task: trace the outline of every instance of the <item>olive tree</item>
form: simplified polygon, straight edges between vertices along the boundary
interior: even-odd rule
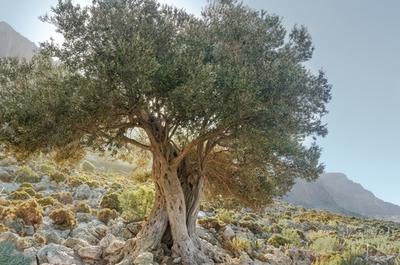
[[[152,156],[152,177],[156,192],[154,207],[131,249],[132,256],[156,248],[162,240],[168,243],[174,253],[181,256],[183,264],[200,264],[208,260],[194,229],[204,183],[214,192],[237,198],[241,202],[256,206],[267,202],[271,197],[284,194],[291,186],[295,178],[315,179],[324,169],[319,162],[320,149],[315,142],[317,138],[326,135],[327,129],[322,117],[327,113],[326,105],[330,99],[330,87],[323,72],[311,73],[304,64],[311,58],[313,50],[310,36],[304,27],[298,26],[287,32],[278,17],[254,10],[234,0],[211,1],[198,18],[174,7],[159,4],[153,0],[94,0],[90,6],[82,7],[67,0],[60,0],[50,15],[41,18],[54,25],[64,38],[61,44],[49,41],[41,45],[41,50],[32,60],[0,59],[0,140],[4,149],[14,154],[27,155],[37,152],[55,153],[59,159],[68,159],[80,156],[90,149],[116,152],[130,146],[148,151]]]

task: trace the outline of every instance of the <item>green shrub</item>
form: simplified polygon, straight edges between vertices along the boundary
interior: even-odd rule
[[[49,175],[56,171],[55,166],[52,164],[48,162],[49,163],[44,163],[40,165],[39,170],[44,174]]]
[[[98,181],[94,180],[91,179],[91,177],[83,175],[79,176],[70,176],[67,180],[67,184],[71,187],[77,187],[83,184],[87,184],[89,187],[94,188],[100,187],[100,183]]]
[[[20,191],[15,191],[10,194],[9,194],[8,198],[12,200],[26,200],[32,197],[25,191],[18,190]]]
[[[330,255],[324,255],[319,257],[314,261],[313,265],[366,265],[365,261],[357,256],[357,255],[350,254],[349,252],[343,252],[345,253]]]
[[[35,233],[33,236],[33,240],[39,245],[42,246],[40,245],[45,245],[46,243],[46,238],[43,234],[39,233]]]
[[[148,181],[151,177],[151,172],[147,171],[137,170],[139,171],[135,171],[133,175],[133,179],[140,183],[144,183]]]
[[[131,220],[143,220],[150,212],[152,208],[154,202],[154,198],[155,194],[153,189],[145,185],[141,185],[133,189],[124,191],[119,197],[120,204],[123,211],[124,217]]]
[[[73,200],[72,194],[69,192],[59,192],[57,193],[51,195],[51,196],[58,200],[61,203],[65,205],[66,204],[72,204]]]
[[[106,208],[113,209],[119,212],[121,212],[121,207],[119,197],[120,194],[115,192],[111,192],[113,193],[108,193],[104,195],[100,203],[100,205],[102,208]]]
[[[53,223],[54,224],[64,229],[71,229],[76,226],[76,221],[74,213],[70,210],[63,208],[59,208],[54,210],[49,214],[50,219],[52,219]]]
[[[246,251],[244,252],[248,252],[251,248],[251,242],[248,240],[243,238],[235,237],[228,242],[227,248],[237,256],[239,256],[241,252]]]
[[[281,246],[286,246],[284,245],[290,244],[290,241],[284,237],[280,235],[276,234],[273,234],[267,241],[267,243],[277,248]]]
[[[34,189],[34,186],[30,183],[25,182],[23,183],[18,187],[21,188],[30,188]]]
[[[56,200],[52,197],[48,196],[46,197],[45,197],[38,199],[38,203],[43,207],[54,205],[56,202]]]
[[[81,176],[70,176],[67,180],[67,184],[71,187],[77,187],[87,182],[87,179],[85,177]]]
[[[329,236],[325,236],[327,237],[320,237],[313,241],[310,247],[313,250],[321,254],[329,254],[333,253],[337,251],[339,247],[339,242],[337,238],[338,237]]]
[[[28,187],[22,187],[21,189],[21,187],[16,190],[18,191],[23,191],[27,193],[31,196],[32,196],[32,197],[36,195],[36,191],[32,188]]]
[[[53,171],[53,172],[49,174],[50,180],[53,181],[54,181],[58,183],[62,182],[66,180],[66,178],[65,174],[59,171]]]
[[[296,229],[289,228],[285,228],[284,230],[283,228],[282,235],[283,237],[290,241],[290,244],[295,246],[300,247],[302,246],[302,242],[304,239],[304,234],[300,231]]]
[[[24,223],[28,225],[37,225],[42,223],[43,219],[43,211],[41,207],[36,200],[37,199],[30,199],[27,201],[23,202],[16,207],[16,211],[15,212],[16,216],[22,219],[23,219]]]
[[[97,214],[98,221],[99,220],[103,222],[103,223],[108,224],[108,222],[112,219],[113,219],[117,218],[118,214],[117,213],[114,209],[104,208],[106,209],[101,209]]]
[[[79,202],[76,206],[75,208],[76,212],[89,213],[91,212],[91,209],[89,205],[83,202]]]
[[[235,222],[235,216],[233,211],[230,211],[225,209],[221,209],[217,211],[216,218],[225,223],[226,224],[231,224]]]
[[[16,180],[14,181],[22,183],[23,182],[35,183],[40,181],[40,176],[35,172],[28,166],[23,166],[19,167],[15,174],[16,174]]]
[[[122,185],[118,183],[114,182],[115,183],[112,183],[110,187],[109,186],[110,191],[117,192],[123,189]]]

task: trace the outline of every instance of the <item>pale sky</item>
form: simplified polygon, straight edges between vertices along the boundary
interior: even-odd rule
[[[323,148],[322,160],[326,165],[326,172],[343,172],[351,179],[361,184],[380,198],[400,205],[400,175],[398,167],[400,166],[400,80],[400,17],[397,13],[400,9],[400,1],[396,0],[377,1],[370,0],[244,0],[246,5],[282,16],[285,26],[290,27],[297,23],[307,26],[313,38],[316,49],[309,68],[314,71],[323,68],[326,72],[329,80],[333,85],[333,99],[329,106],[330,113],[327,118],[329,135],[319,143]],[[62,39],[54,33],[54,28],[39,21],[38,16],[48,12],[57,0],[2,0],[0,4],[0,21],[5,21],[27,38],[37,43],[45,40],[52,36],[58,40]],[[206,4],[206,0],[160,0],[160,2],[172,4],[185,9],[189,12],[199,15],[202,7]],[[83,4],[91,0],[74,0]]]

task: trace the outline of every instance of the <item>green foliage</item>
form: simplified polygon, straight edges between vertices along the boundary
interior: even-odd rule
[[[42,234],[37,232],[37,234],[36,232],[33,236],[34,241],[39,245],[41,246],[42,245],[46,244],[46,237]]]
[[[230,211],[225,209],[221,209],[217,211],[216,218],[226,224],[231,224],[235,222],[235,215],[233,211]]]
[[[15,181],[18,182],[22,183],[23,182],[33,183],[41,181],[39,175],[35,172],[28,166],[22,166],[18,168],[15,174],[16,174],[16,178]]]
[[[34,186],[30,183],[25,182],[25,183],[20,184],[19,188],[30,188],[34,189]]]
[[[100,203],[100,205],[102,208],[106,208],[113,209],[119,212],[121,212],[122,209],[120,204],[119,193],[112,192],[104,195]]]
[[[73,202],[73,198],[71,193],[69,192],[60,192],[50,195],[62,204],[66,205],[67,204],[72,204]]]
[[[61,228],[66,229],[71,229],[75,227],[76,223],[75,215],[71,210],[63,208],[58,208],[54,210],[49,214],[50,219],[52,219],[53,223],[54,224]]]
[[[91,178],[91,177],[84,175],[80,175],[78,176],[70,176],[67,180],[68,185],[72,187],[77,187],[83,184],[87,184],[89,187],[96,188],[100,186],[100,184],[99,182],[92,179]]]
[[[80,202],[76,205],[75,210],[76,212],[89,213],[91,212],[91,208],[90,207],[87,203],[81,202]]]
[[[344,252],[344,253],[318,257],[316,260],[313,264],[314,265],[365,265],[366,263],[365,261],[356,255],[353,255],[348,252]]]
[[[322,254],[328,254],[335,253],[339,248],[339,242],[337,238],[338,237],[329,236],[325,236],[327,237],[322,237],[318,238],[312,242],[310,248],[315,251]]]
[[[36,195],[36,191],[33,188],[29,187],[20,187],[16,190],[18,191],[22,191],[27,193],[31,196],[35,196]]]
[[[15,191],[11,193],[8,197],[9,199],[14,200],[26,200],[32,197],[25,191],[21,191],[21,190],[19,191]]]
[[[26,201],[19,204],[16,208],[15,215],[23,220],[26,225],[38,225],[42,223],[43,219],[43,211],[41,207],[36,200],[37,199],[30,199]]]
[[[290,189],[294,178],[315,179],[324,170],[319,161],[320,149],[316,144],[306,145],[304,139],[314,139],[325,136],[328,131],[322,117],[327,113],[326,105],[330,99],[330,86],[323,72],[313,73],[306,68],[306,63],[312,56],[313,48],[310,36],[305,28],[297,26],[287,33],[279,17],[256,11],[236,1],[214,0],[205,7],[202,17],[194,16],[168,6],[162,6],[154,0],[142,0],[138,5],[136,0],[116,1],[98,0],[88,7],[75,6],[72,1],[60,1],[43,20],[53,24],[64,37],[64,43],[59,45],[49,42],[42,46],[38,55],[29,61],[6,58],[0,59],[0,129],[0,141],[8,151],[23,157],[38,151],[55,152],[58,159],[77,159],[82,157],[87,147],[100,151],[108,150],[117,154],[125,144],[147,149],[149,144],[174,145],[184,152],[176,157],[177,162],[190,155],[198,143],[212,142],[204,155],[204,174],[207,178],[211,194],[235,197],[241,202],[256,206],[270,201],[272,196],[281,195]],[[130,132],[143,130],[157,141],[127,138]],[[215,152],[221,149],[222,139],[225,152]],[[53,57],[57,58],[57,64],[53,63]]]
[[[56,202],[56,200],[52,197],[48,196],[46,197],[45,197],[38,199],[38,203],[43,207],[54,205]]]
[[[66,180],[66,178],[65,174],[59,171],[54,171],[49,174],[49,176],[51,181],[54,181],[58,183],[62,182]]]
[[[139,170],[140,171],[136,170],[135,171],[133,175],[133,179],[140,183],[144,183],[151,179],[151,172]]]
[[[117,218],[118,214],[114,209],[110,209],[106,208],[104,209],[100,209],[98,213],[97,214],[97,218],[101,221],[106,224],[112,219],[113,219]]]
[[[143,220],[150,212],[152,208],[154,202],[154,198],[155,194],[154,189],[145,185],[140,185],[133,189],[129,189],[122,192],[119,198],[123,212],[124,217],[131,220]]]
[[[242,251],[247,252],[251,249],[251,242],[248,240],[244,238],[234,237],[234,239],[233,237],[229,243],[228,241],[228,249],[234,253],[234,254],[239,256]]]
[[[30,265],[33,261],[29,258],[24,256],[17,251],[12,243],[4,241],[0,243],[0,264],[5,265]]]
[[[275,247],[279,247],[284,246],[291,243],[290,240],[289,240],[282,236],[277,234],[273,234],[267,241],[267,243]]]
[[[287,239],[290,243],[290,244],[295,246],[300,247],[302,246],[302,242],[304,238],[304,233],[296,229],[289,228],[285,228],[282,232],[282,236]]]

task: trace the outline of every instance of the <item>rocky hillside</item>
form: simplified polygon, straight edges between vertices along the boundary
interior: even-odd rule
[[[17,57],[30,59],[34,53],[37,48],[35,44],[14,30],[10,25],[5,22],[0,21],[0,57]]]
[[[396,216],[400,216],[400,206],[395,205],[384,201],[374,196],[375,195],[361,186],[361,185],[350,180],[344,174],[338,173],[327,173],[322,175],[319,179],[314,182],[307,182],[303,180],[298,180],[291,192],[286,195],[283,199],[287,202],[309,208],[323,209],[346,214],[380,218],[395,219]]]
[[[137,172],[129,177],[97,169],[92,163],[85,162],[75,169],[60,168],[48,161],[41,158],[22,166],[9,159],[0,160],[0,264],[121,264],[180,264],[180,258],[172,255],[167,246],[163,245],[152,252],[147,252],[132,260],[125,256],[132,245],[151,207],[154,192],[147,172]],[[253,212],[249,210],[232,210],[222,199],[221,201],[205,202],[199,215],[198,232],[206,251],[213,256],[215,264],[301,265],[386,264],[398,265],[400,261],[400,225],[390,222],[348,217],[321,211],[308,210],[277,201],[262,212]]]

